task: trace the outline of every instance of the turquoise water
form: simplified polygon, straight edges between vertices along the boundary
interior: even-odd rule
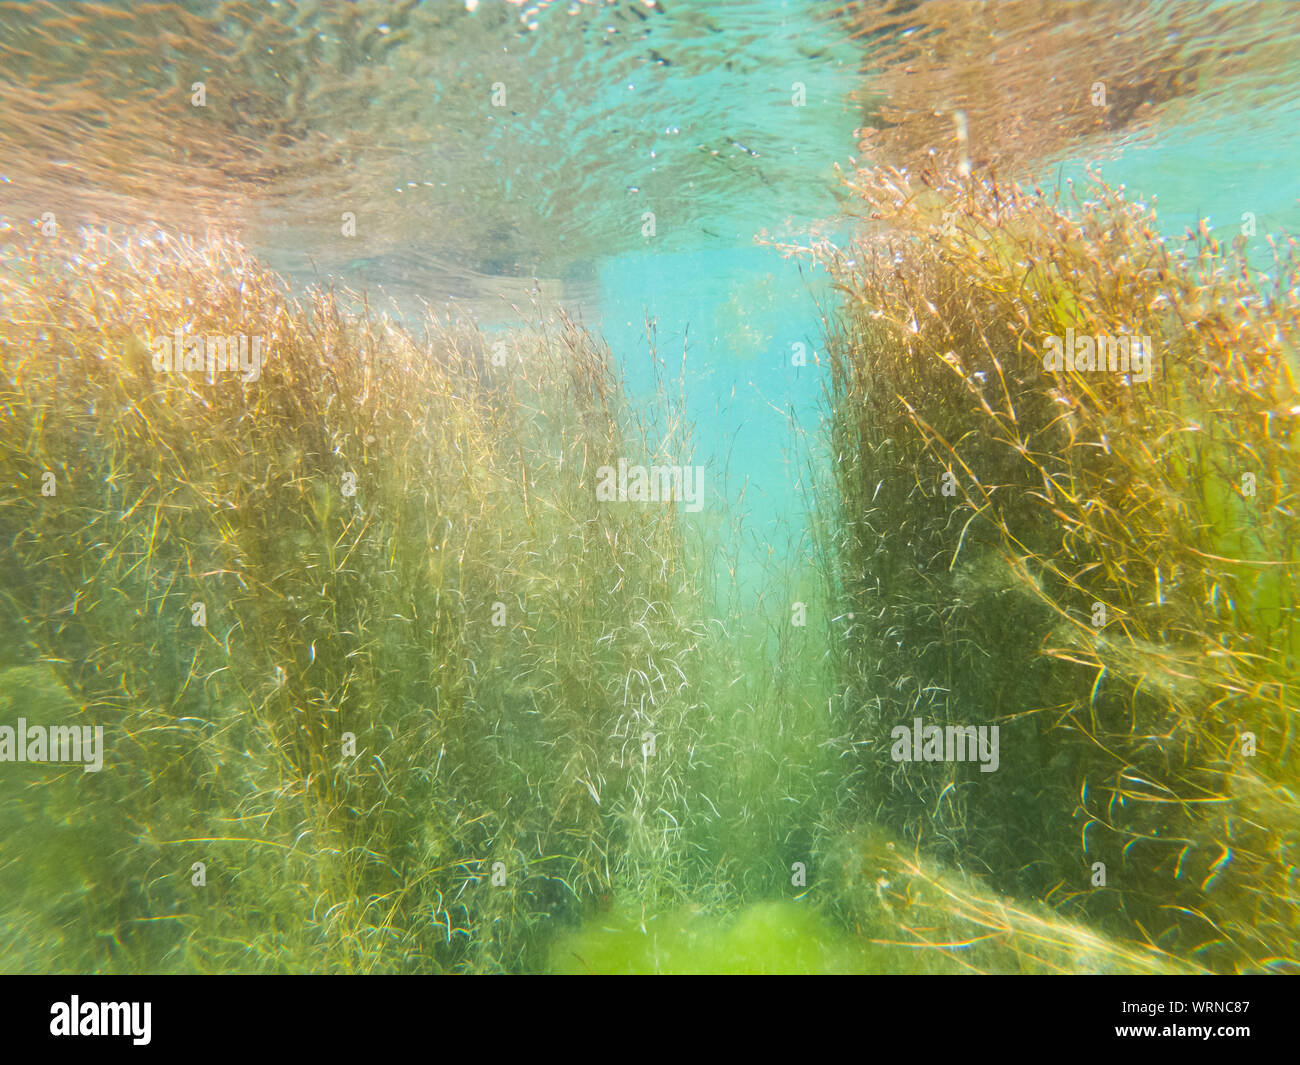
[[[841,182],[858,167],[891,166],[915,174],[968,157],[978,173],[1067,191],[1094,171],[1158,208],[1161,231],[1172,240],[1204,219],[1225,243],[1243,232],[1252,268],[1269,271],[1269,239],[1300,228],[1295,118],[1300,97],[1300,23],[1291,4],[1061,4],[1044,26],[1027,4],[901,5],[788,0],[363,3],[207,3],[151,5],[70,3],[63,12],[10,5],[0,12],[0,234],[39,229],[48,214],[63,232],[234,238],[302,294],[314,283],[349,288],[414,330],[426,308],[473,323],[494,337],[561,307],[609,346],[632,406],[662,428],[660,400],[679,398],[690,432],[664,461],[703,465],[716,618],[745,625],[790,614],[784,581],[806,580],[813,558],[808,522],[815,476],[827,478],[825,338],[841,297],[797,246],[844,245],[862,228]],[[812,679],[829,650],[818,644],[790,683],[814,710],[762,704],[757,687],[714,717],[743,718],[755,760],[786,761],[787,727],[815,749],[830,748],[833,727],[812,716],[843,695],[814,688]],[[811,936],[817,957],[789,964],[836,970],[864,965],[859,948],[825,946],[826,925],[785,918],[778,907],[700,935],[714,953]],[[1110,82],[1111,110],[1081,106],[1093,78]],[[732,686],[778,653],[770,647],[741,657]],[[669,909],[676,944],[699,914]],[[816,786],[828,795],[849,789],[833,775]],[[625,932],[638,926],[624,909],[612,922]],[[733,839],[709,859],[729,861]],[[748,818],[759,796],[736,802]]]

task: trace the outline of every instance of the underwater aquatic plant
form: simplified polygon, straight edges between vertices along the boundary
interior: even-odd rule
[[[601,467],[690,459],[680,410],[626,412],[604,347],[562,316],[501,335],[429,320],[422,337],[369,311],[361,295],[324,290],[293,298],[277,276],[233,242],[57,240],[17,239],[0,274],[0,363],[5,371],[0,456],[14,481],[0,515],[3,628],[0,691],[26,691],[31,669],[72,720],[104,725],[108,764],[92,783],[61,773],[22,792],[29,829],[0,841],[6,870],[60,902],[41,915],[15,879],[1,896],[14,964],[38,971],[516,970],[540,963],[549,930],[612,897],[666,912],[686,900],[765,897],[811,854],[835,804],[835,758],[824,723],[826,668],[815,627],[795,629],[776,584],[745,620],[738,605],[713,613],[716,544],[685,504],[601,501]],[[75,862],[51,866],[63,811],[75,807],[95,844]],[[208,362],[212,338],[260,338],[257,374]],[[88,905],[84,937],[65,934],[74,905]],[[800,599],[820,594],[805,574]]]
[[[990,181],[876,169],[846,179],[867,231],[851,250],[820,249],[845,301],[829,341],[836,506],[825,514],[835,558],[832,590],[855,623],[834,635],[868,810],[933,855],[991,877],[998,888],[1048,900],[1113,931],[1225,970],[1297,964],[1297,785],[1289,754],[1300,658],[1295,610],[1300,562],[1294,422],[1300,411],[1295,246],[1282,247],[1270,281],[1201,228],[1181,251],[1159,236],[1152,211],[1098,182],[1081,204]],[[1001,768],[981,779],[962,763],[897,764],[890,758],[889,729],[918,717],[944,725],[1001,725]],[[1102,362],[1053,363],[1053,338],[1149,336],[1151,374]]]
[[[857,973],[876,974],[1001,973],[1192,973],[1204,970],[1147,946],[1119,941],[1055,914],[1046,905],[1020,903],[996,893],[970,876],[941,868],[907,849],[880,826],[865,822],[827,842],[823,855],[825,912],[811,900],[756,900],[731,911],[713,912],[698,904],[661,912],[627,900],[552,941],[547,971],[574,974],[760,974]]]
[[[1024,903],[1001,895],[968,874],[936,866],[878,825],[863,821],[832,842],[825,856],[835,875],[835,906],[848,926],[877,949],[895,972],[1014,974],[1046,974],[1191,973],[1205,970],[1144,944],[1126,943],[1062,916],[1041,903]]]
[[[552,946],[549,971],[562,974],[667,975],[700,974],[840,974],[890,971],[884,950],[841,932],[810,906],[787,901],[756,902],[733,914],[717,917],[696,906],[663,913],[626,909],[558,939]]]
[[[606,349],[562,316],[491,342],[474,328],[430,320],[422,338],[330,291],[291,298],[282,282],[235,243],[87,237],[81,242],[12,236],[0,277],[0,461],[12,480],[0,513],[6,707],[24,691],[46,691],[77,722],[105,727],[106,767],[89,782],[57,772],[23,790],[34,829],[5,838],[2,868],[86,908],[81,939],[64,937],[65,903],[38,917],[14,885],[1,896],[6,934],[26,937],[5,958],[36,971],[519,969],[545,923],[621,886],[652,898],[678,875],[687,765],[700,710],[669,676],[696,674],[701,644],[696,577],[683,564],[675,509],[602,504],[594,492],[598,466],[646,449],[624,413]],[[259,336],[266,359],[258,374],[224,373],[207,363],[210,337]],[[94,842],[77,861],[55,869],[58,811],[79,805]],[[180,330],[187,364],[163,359],[160,341]],[[644,733],[655,734],[655,757],[640,757]]]

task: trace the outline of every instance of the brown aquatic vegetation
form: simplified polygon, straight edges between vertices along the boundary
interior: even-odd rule
[[[1270,969],[1297,965],[1300,831],[1291,745],[1300,662],[1300,630],[1295,619],[1300,543],[1295,425],[1300,413],[1300,309],[1293,243],[1279,250],[1271,277],[1261,276],[1202,226],[1181,247],[1158,236],[1153,212],[1099,183],[1073,205],[1019,187],[876,170],[856,173],[846,184],[862,207],[865,236],[851,248],[818,247],[846,302],[829,342],[833,449],[839,505],[827,519],[842,621],[834,630],[858,767],[857,804],[925,850],[1023,896],[1044,899],[1101,927],[1217,969]],[[937,725],[999,725],[1001,768],[986,775],[970,764],[892,761],[890,728],[918,717]],[[1152,374],[1044,365],[1049,339],[1067,334],[1146,337]]]
[[[866,822],[833,842],[827,856],[837,884],[837,907],[860,936],[891,950],[896,960],[911,951],[910,965],[894,960],[894,971],[925,973],[1020,974],[1189,974],[1206,970],[1144,944],[1129,944],[1108,937],[1080,923],[1067,920],[1040,903],[1022,903],[998,894],[969,875],[940,868],[878,826]]]
[[[248,244],[277,249],[286,269],[343,273],[356,278],[359,265],[392,280],[401,269],[451,271],[464,295],[480,293],[475,273],[454,268],[473,263],[490,273],[534,273],[552,235],[541,219],[529,219],[509,203],[509,184],[491,172],[475,184],[476,195],[449,194],[495,132],[496,113],[484,105],[493,77],[481,83],[471,57],[497,54],[494,76],[510,80],[517,107],[529,84],[526,71],[499,63],[515,9],[496,8],[471,14],[460,4],[415,5],[369,0],[344,6],[306,2],[287,9],[239,1],[192,5],[159,3],[124,14],[94,0],[73,0],[65,5],[0,3],[0,152],[5,158],[5,212],[11,220],[53,214],[58,223],[137,228],[160,224],[170,233],[201,239],[210,231],[239,234]],[[394,160],[418,158],[421,181],[407,189],[408,211],[383,210],[397,182]],[[343,211],[360,214],[363,249],[339,234]]]
[[[103,724],[108,751],[102,773],[42,765],[0,777],[0,934],[10,969],[41,971],[502,971],[540,965],[551,928],[620,898],[654,913],[690,898],[725,910],[739,897],[766,897],[829,831],[837,763],[825,740],[824,659],[814,630],[792,628],[789,599],[772,587],[745,621],[737,605],[715,613],[707,527],[672,507],[597,503],[597,469],[621,456],[648,464],[691,461],[680,400],[625,411],[606,348],[561,316],[497,336],[431,319],[414,333],[373,314],[355,292],[290,294],[277,276],[231,241],[188,244],[156,235],[78,243],[12,234],[0,278],[1,460],[11,479],[0,507],[0,706],[5,716]],[[155,348],[181,328],[185,338],[244,335],[263,340],[260,374],[155,371]],[[193,862],[206,862],[207,886],[192,885]],[[807,580],[796,597],[816,603],[820,591]]]
[[[1140,136],[1159,114],[1171,122],[1188,100],[1209,108],[1231,85],[1235,99],[1260,103],[1293,92],[1294,18],[1284,2],[1229,6],[1207,2],[1122,4],[1101,0],[1081,0],[1065,6],[1052,0],[1000,0],[996,3],[938,0],[917,4],[886,0],[856,0],[826,11],[824,17],[840,20],[863,45],[863,88],[856,94],[864,112],[859,149],[879,163],[912,168],[931,163],[941,173],[967,165],[977,172],[992,166],[1005,174],[1092,140],[1099,147],[1114,132]]]
[[[687,759],[699,733],[698,707],[678,676],[697,676],[702,636],[695,571],[684,565],[676,509],[597,504],[594,488],[599,465],[683,445],[680,435],[651,444],[626,417],[607,349],[561,315],[497,338],[432,318],[419,336],[375,314],[344,311],[360,295],[317,291],[298,297],[234,242],[184,243],[159,236],[70,242],[11,233],[0,278],[0,461],[9,480],[0,510],[1,691],[106,729],[106,767],[94,775],[52,767],[33,780],[5,774],[7,810],[22,813],[1,845],[0,884],[8,964],[46,971],[134,971],[519,969],[549,922],[616,890],[676,900]],[[256,378],[223,371],[157,372],[158,341],[181,329],[185,337],[260,336],[266,360]],[[206,862],[206,887],[193,886],[194,862]],[[645,733],[655,734],[655,758],[641,757]]]

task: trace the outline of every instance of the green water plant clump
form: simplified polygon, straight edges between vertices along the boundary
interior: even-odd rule
[[[722,916],[708,914],[697,906],[649,914],[636,906],[593,917],[585,927],[558,939],[551,947],[550,972],[562,974],[642,975],[725,974],[747,975],[840,974],[890,971],[886,951],[837,931],[810,906],[788,901],[755,902],[736,913]]]
[[[861,208],[863,235],[851,248],[819,248],[845,300],[829,339],[834,502],[824,510],[839,620],[833,627],[857,813],[882,821],[925,854],[988,878],[1000,890],[1042,900],[1097,926],[1219,970],[1276,970],[1300,965],[1300,830],[1292,740],[1300,666],[1297,420],[1300,416],[1300,279],[1293,244],[1280,248],[1272,275],[1261,276],[1203,226],[1184,242],[1162,239],[1152,210],[1098,181],[1082,201],[954,175],[865,170],[845,182]],[[997,771],[938,746],[917,759],[895,730],[916,728],[1000,730]]]
[[[0,275],[0,459],[6,482],[0,514],[0,708],[35,720],[38,704],[105,731],[103,770],[6,765],[0,787],[29,827],[0,839],[0,956],[10,971],[487,971],[522,968],[550,922],[617,888],[650,899],[680,897],[686,765],[699,732],[699,709],[682,677],[696,676],[705,629],[675,507],[598,503],[594,489],[600,465],[655,456],[624,410],[607,349],[561,315],[489,340],[473,327],[432,320],[413,331],[362,309],[355,294],[293,294],[235,242],[182,243],[157,234],[58,240],[9,232]]]
[[[907,847],[881,826],[866,821],[831,839],[819,854],[817,886],[806,898],[752,901],[736,909],[713,912],[698,904],[657,911],[629,898],[591,916],[578,928],[553,940],[547,971],[571,974],[1062,974],[1173,974],[1205,971],[1145,945],[1124,943],[1062,917],[1041,903],[1025,903],[999,894],[972,876],[940,867]]]

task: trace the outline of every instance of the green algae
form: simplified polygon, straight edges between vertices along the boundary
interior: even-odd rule
[[[841,974],[895,972],[914,963],[910,952],[890,950],[839,932],[811,905],[785,900],[758,902],[730,915],[714,916],[692,906],[649,916],[629,907],[599,917],[553,944],[550,972],[564,974],[638,975],[645,974]]]

